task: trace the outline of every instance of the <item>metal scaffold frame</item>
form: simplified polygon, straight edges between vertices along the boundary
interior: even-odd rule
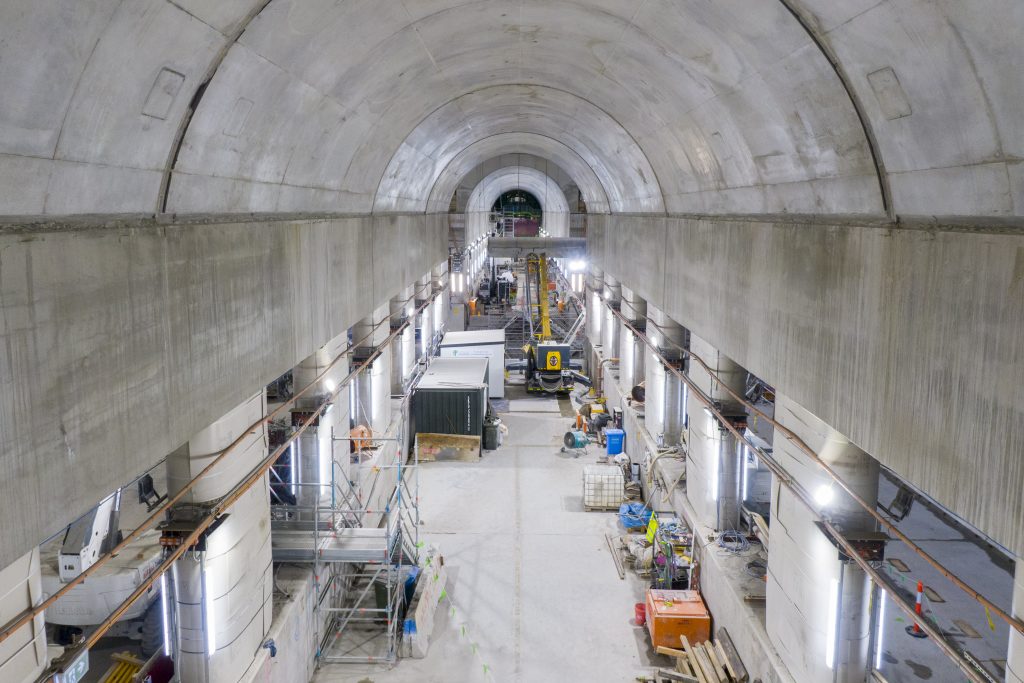
[[[335,538],[328,537],[316,557],[315,572],[317,625],[324,624],[324,633],[319,637],[318,659],[324,663],[358,662],[393,663],[397,658],[401,616],[404,605],[404,583],[409,574],[404,568],[418,564],[418,462],[402,463],[402,449],[398,449],[395,464],[378,467],[374,484],[385,473],[395,471],[396,484],[383,510],[377,512],[369,508],[330,509],[326,513],[340,523],[354,516],[362,518],[380,514],[382,526],[371,530],[380,532],[365,550],[343,554],[331,552]],[[383,623],[385,644],[381,655],[368,655],[355,652],[366,642],[349,643],[342,639],[349,627]],[[360,526],[347,529],[367,529]]]
[[[312,563],[318,663],[368,663],[391,664],[397,660],[404,601],[404,582],[419,559],[419,484],[417,456],[407,456],[408,430],[408,405],[411,392],[402,396],[399,421],[393,437],[337,435],[332,427],[331,442],[330,482],[291,483],[294,487],[315,487],[320,491],[315,505],[272,505],[274,519],[273,554],[275,562]],[[366,463],[373,475],[367,482],[348,475],[342,461],[352,458],[350,446],[356,445],[354,464],[362,467],[367,443],[379,444],[382,449],[394,444],[386,463]],[[389,491],[383,505],[373,506],[383,486]]]

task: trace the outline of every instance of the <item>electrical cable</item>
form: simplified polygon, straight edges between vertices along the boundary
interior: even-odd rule
[[[749,562],[745,565],[745,570],[748,575],[759,580],[765,580],[767,573],[767,563],[763,560],[757,559]]]
[[[216,457],[175,495],[169,497],[157,508],[134,530],[110,550],[96,559],[92,565],[39,604],[24,611],[7,622],[0,631],[0,644],[99,569],[155,524],[157,520],[175,504],[179,502],[230,453],[239,447],[249,436],[251,432],[268,423],[293,404],[311,389],[319,384],[331,369],[360,344],[370,338],[382,321],[373,326],[368,334],[358,341],[351,344],[326,366],[324,370],[311,382],[274,410],[247,427],[239,437],[218,453]],[[364,362],[337,386],[332,395],[336,395],[368,364]],[[433,303],[434,297],[430,297],[415,313],[420,313]],[[143,585],[149,586],[163,571],[153,573]],[[432,285],[427,284],[415,291],[408,301]],[[302,427],[285,445],[289,445],[306,427]],[[283,447],[278,447],[271,465],[283,451]],[[312,414],[317,417],[326,403]],[[379,349],[371,358],[370,362],[380,355]],[[409,323],[408,319],[399,330],[403,330]],[[133,592],[132,602],[139,597]],[[396,335],[397,331],[389,335],[389,340]],[[128,602],[125,609],[132,603]]]
[[[736,530],[726,530],[716,535],[716,545],[730,554],[741,555],[750,550],[751,545],[745,536]]]
[[[1024,622],[1008,613],[947,569],[926,551],[915,543],[860,496],[796,434],[730,388],[700,356],[668,340],[669,344],[697,362],[734,399],[764,419],[809,457],[835,481],[854,501],[884,527],[960,589],[997,615],[1020,633],[1024,635]],[[712,412],[721,424],[727,422],[714,405],[713,401],[697,387],[687,375],[672,368],[671,369]],[[779,476],[792,484],[794,480],[774,459],[737,432],[737,438],[747,442],[753,451]],[[644,333],[640,332],[617,310],[609,310],[638,335],[664,362],[664,358]]]
[[[739,431],[722,413],[713,401],[703,393],[685,373],[667,362],[663,354],[617,310],[610,308],[611,312],[638,336],[666,367],[684,383],[722,427],[740,441],[747,443],[777,477],[780,484],[786,487],[793,495],[819,522],[826,535],[878,585],[886,584],[884,577],[861,556],[851,543],[831,521],[821,515],[807,490],[786,471],[782,466]],[[900,539],[980,603],[988,607],[1020,632],[1024,633],[1024,623],[1008,614],[986,598],[972,589],[952,574],[901,532],[895,530]],[[956,666],[974,683],[988,683],[954,645],[948,642],[938,629],[925,622],[921,627]],[[894,597],[893,604],[911,619],[915,618],[914,608],[903,600]],[[893,526],[873,510],[869,509],[863,499],[853,497],[888,528]],[[792,436],[812,458],[824,465],[813,451],[794,434],[789,432]],[[708,366],[698,359],[713,378],[720,379]],[[835,473],[825,466],[832,477],[844,485]],[[687,354],[695,358],[694,354],[684,349]]]

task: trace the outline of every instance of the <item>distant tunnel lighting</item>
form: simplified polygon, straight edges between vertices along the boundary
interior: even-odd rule
[[[570,271],[575,272],[579,272],[585,270],[586,266],[586,262],[582,260],[574,260],[569,263],[569,267]]]
[[[604,299],[607,301],[611,300],[612,296],[611,291],[607,289],[604,293]]]
[[[415,306],[413,302],[410,302],[408,305],[406,310],[407,316],[411,317],[414,313],[415,311]]]
[[[827,506],[834,500],[834,491],[832,487],[827,485],[822,485],[815,490],[814,499],[817,504],[822,507]]]
[[[296,440],[289,446],[290,460],[290,488],[293,496],[297,494],[297,455],[296,451],[298,446],[301,442],[301,440]]]
[[[168,587],[166,573],[160,575],[161,603],[161,609],[163,633],[163,648],[165,656],[171,656],[170,624],[169,620]]]
[[[836,639],[838,627],[838,616],[839,584],[838,580],[833,578],[830,582],[828,610],[827,630],[825,648],[825,664],[830,670],[834,668],[835,659]]]
[[[356,383],[357,379],[349,382],[349,414],[357,418],[357,398],[356,394],[357,390]]]
[[[737,445],[740,464],[742,475],[742,501],[746,501],[748,497],[749,469],[746,460],[746,444],[739,442]]]
[[[884,641],[885,611],[886,597],[886,591],[879,589],[879,608],[877,632],[875,648],[876,648],[875,657],[875,669],[878,670],[881,668],[881,664]]]
[[[336,382],[332,379],[327,379],[324,383],[325,388],[329,393],[333,393],[337,388]]]
[[[652,333],[649,337],[649,339],[651,343],[654,347],[658,347],[660,341],[658,336],[656,333]]]

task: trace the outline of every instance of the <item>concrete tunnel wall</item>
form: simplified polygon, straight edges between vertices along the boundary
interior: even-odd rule
[[[102,229],[0,233],[0,349],[0,465],[0,516],[5,525],[0,567],[5,566],[88,509],[119,484],[129,481],[268,383],[297,364],[445,259],[447,224],[438,216],[386,217],[168,225],[129,223]]]
[[[0,13],[0,216],[135,213],[257,212],[331,214],[435,211],[451,198],[437,189],[502,154],[522,150],[556,162],[596,199],[593,210],[629,214],[814,214],[817,221],[711,221],[694,218],[590,217],[594,258],[613,274],[982,528],[1019,551],[1020,485],[1020,354],[1008,345],[1021,334],[1018,237],[948,232],[907,232],[839,221],[830,215],[903,216],[1019,217],[1024,214],[1024,81],[1023,2],[987,0],[980,5],[946,0],[731,0],[692,4],[669,0],[436,0],[412,3],[317,0],[7,0]],[[169,450],[248,395],[230,388],[238,377],[250,388],[292,365],[378,303],[352,297],[372,281],[381,301],[444,256],[444,231],[438,219],[424,215],[292,223],[224,217],[225,225],[99,228],[5,236],[0,258],[5,341],[0,456],[12,542],[0,550],[0,567],[67,520],[40,520],[15,503],[59,497],[79,512],[109,483],[107,464],[135,473],[155,457],[137,449]],[[150,271],[188,279],[191,289],[159,288]],[[273,286],[250,275],[267,263]],[[270,266],[274,253],[286,254],[279,271]],[[250,347],[236,340],[258,328]],[[342,272],[326,263],[358,261]],[[923,419],[908,410],[921,398]],[[878,303],[874,315],[856,296]],[[171,403],[147,410],[160,395]]]
[[[591,261],[750,371],[766,381],[1017,555],[1024,553],[1024,471],[1020,455],[1024,450],[1024,261],[1024,237],[1020,234],[979,234],[961,231],[894,229],[887,224],[802,224],[792,221],[591,216],[587,230]]]

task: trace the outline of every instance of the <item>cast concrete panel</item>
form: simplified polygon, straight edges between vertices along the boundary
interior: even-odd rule
[[[0,555],[2,567],[87,509],[120,482],[138,474],[370,312],[446,256],[445,226],[439,217],[341,218],[316,221],[158,225],[148,222],[112,227],[0,235],[0,313],[3,343],[0,358],[0,515],[9,526]],[[61,501],[60,514],[40,511],[40,501]]]
[[[56,151],[57,158],[142,169],[163,169],[179,122],[194,91],[224,40],[222,35],[164,0],[140,0],[121,4],[112,17],[102,38],[98,41],[78,82],[63,123]]]
[[[1024,327],[1024,237],[1018,235],[788,222],[747,222],[718,220],[591,217],[588,236],[592,262],[841,432],[873,456],[1017,554],[1023,550],[1024,470],[1019,457],[1024,445],[1024,352],[1020,340]],[[621,250],[618,234],[642,232],[655,249]],[[650,274],[664,272],[664,284]]]
[[[820,37],[833,50],[875,132],[884,165],[892,173],[916,175],[922,172],[918,183],[894,177],[892,192],[897,214],[1021,215],[1022,206],[1008,202],[1005,193],[983,191],[979,196],[975,164],[1013,165],[1020,158],[1024,135],[1019,114],[1024,103],[1024,83],[1012,74],[1020,67],[1004,68],[999,65],[1020,65],[1024,56],[1024,47],[1016,38],[1024,21],[1024,6],[1012,0],[993,0],[974,7],[955,2],[909,2],[897,0],[833,3],[826,0],[798,0],[795,4],[810,19]],[[878,88],[878,73],[889,69],[894,77],[885,89]],[[941,171],[947,180],[933,186],[935,171]]]

